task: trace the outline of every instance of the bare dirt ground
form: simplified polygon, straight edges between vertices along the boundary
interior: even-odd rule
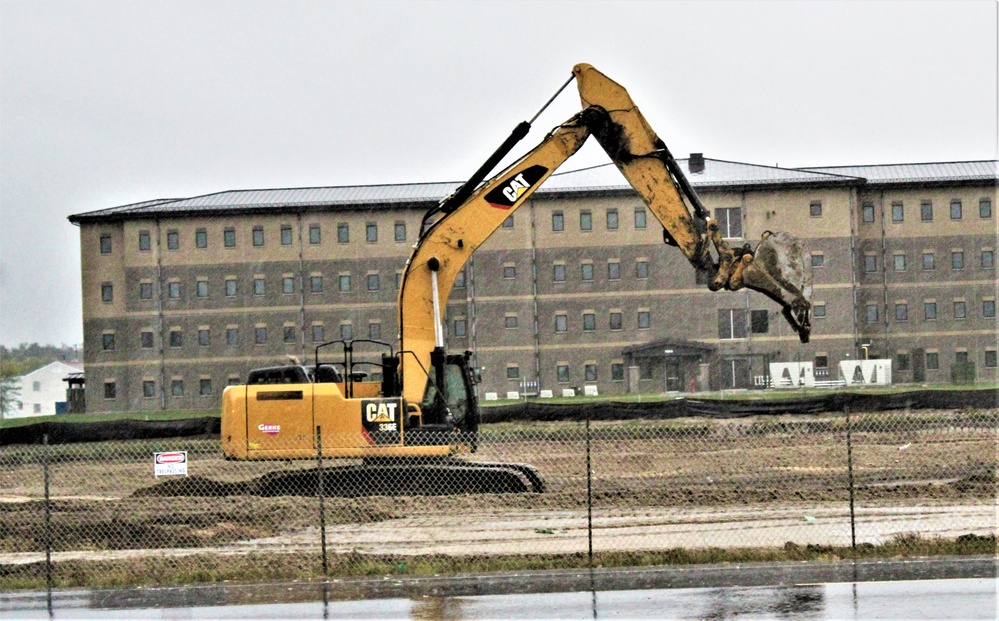
[[[423,496],[323,497],[329,551],[372,555],[576,553],[587,549],[587,521],[593,518],[595,550],[656,550],[672,548],[781,546],[786,542],[838,545],[850,542],[848,462],[852,459],[858,542],[878,543],[900,533],[953,536],[969,533],[996,534],[996,429],[987,415],[979,426],[949,411],[858,416],[848,455],[845,430],[838,418],[796,417],[793,425],[764,418],[725,421],[595,423],[590,443],[592,513],[587,512],[587,444],[581,423],[491,425],[484,431],[481,451],[470,460],[531,463],[544,475],[548,487],[544,494],[462,494]],[[319,546],[319,499],[315,496],[314,462],[233,462],[220,459],[216,440],[187,440],[179,443],[107,443],[52,447],[50,474],[53,559],[119,558],[141,554],[242,554],[265,551],[317,551]],[[0,565],[38,561],[44,550],[44,476],[37,447],[5,447],[0,454]],[[152,478],[152,450],[189,450],[189,478],[157,481]],[[336,494],[336,482],[327,480],[327,493]]]

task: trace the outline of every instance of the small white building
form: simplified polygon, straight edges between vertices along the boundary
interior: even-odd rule
[[[56,361],[20,377],[19,407],[7,413],[6,418],[14,418],[57,414],[58,410],[64,411],[67,400],[67,385],[64,379],[68,375],[82,371],[82,363]]]

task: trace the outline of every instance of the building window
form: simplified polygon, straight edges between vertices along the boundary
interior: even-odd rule
[[[908,371],[910,368],[910,354],[901,352],[896,354],[895,364],[895,368],[900,371]]]
[[[261,277],[255,277],[253,281],[253,294],[257,296],[265,295],[266,288],[265,285],[265,279]]]
[[[719,338],[726,340],[746,338],[747,334],[746,325],[746,309],[718,309],[718,328]]]
[[[862,221],[865,223],[873,223],[875,220],[875,208],[873,203],[865,202],[862,206]]]
[[[203,378],[199,380],[199,394],[202,396],[208,396],[212,394],[212,383],[211,379]]]
[[[294,276],[282,276],[282,290],[283,294],[293,294],[295,289],[294,284]]]
[[[580,211],[580,231],[592,231],[592,213],[589,211]]]
[[[966,351],[955,351],[955,362],[960,364],[964,364],[968,363],[969,359],[968,352]]]
[[[877,259],[876,255],[864,255],[864,271],[869,273],[877,271]]]
[[[939,354],[936,352],[927,352],[925,355],[925,368],[929,370],[935,370],[939,369]]]
[[[986,368],[997,368],[997,350],[986,350],[984,358]]]
[[[895,317],[896,321],[908,321],[907,307],[907,303],[895,303]]]
[[[139,298],[145,300],[152,299],[153,291],[153,286],[151,282],[140,282],[140,287]]]
[[[647,211],[643,208],[636,208],[634,212],[634,223],[635,229],[643,229],[647,228]]]
[[[406,241],[407,234],[406,227],[406,223],[401,221],[397,221],[394,225],[394,237],[395,241],[400,242]]]
[[[252,230],[252,245],[256,247],[260,247],[264,246],[264,230],[262,226],[254,226]]]
[[[255,344],[261,345],[266,344],[267,340],[267,330],[266,326],[255,326],[254,336]]]
[[[583,331],[596,331],[596,320],[595,313],[589,312],[583,314]]]
[[[611,363],[611,380],[615,382],[619,382],[624,380],[624,363]]]
[[[581,280],[586,282],[593,281],[594,277],[594,267],[592,263],[583,263],[581,266]]]
[[[963,251],[952,251],[952,268],[955,270],[960,270],[964,268],[964,255]]]
[[[223,236],[224,246],[228,248],[232,248],[236,246],[236,233],[234,228],[229,227],[224,229]]]
[[[174,230],[167,231],[167,248],[171,251],[179,249],[179,235],[178,231]]]
[[[813,306],[813,317],[818,318],[826,318],[826,305],[823,303],[815,303]]]
[[[309,243],[313,245],[320,244],[322,236],[321,233],[321,226],[318,224],[311,224],[309,227]]]
[[[506,379],[519,379],[520,375],[519,370],[519,366],[515,365],[508,365],[506,368]]]
[[[381,324],[378,322],[372,322],[368,324],[368,338],[373,340],[377,340],[381,338]]]
[[[866,306],[866,319],[867,323],[878,323],[879,319],[879,313],[877,305],[870,304]]]
[[[821,201],[811,201],[810,203],[809,212],[811,217],[822,217],[822,205]]]
[[[570,377],[569,366],[566,364],[559,364],[556,368],[557,383],[567,383],[570,381]]]
[[[935,302],[924,302],[924,320],[935,320],[937,317],[937,308]]]
[[[351,340],[354,338],[352,326],[351,324],[340,324],[340,331],[341,339],[347,341]]]
[[[319,343],[323,342],[325,337],[324,332],[324,326],[320,324],[315,324],[311,326],[311,335],[313,343]]]
[[[378,231],[376,223],[366,223],[366,241],[369,243],[376,243],[378,240]]]
[[[149,231],[140,231],[138,237],[138,243],[140,251],[147,251],[151,250],[151,236]]]
[[[102,302],[107,303],[113,302],[113,287],[112,283],[106,282],[101,284],[101,296]]]
[[[104,383],[104,399],[116,399],[116,383],[113,381],[108,381]]]
[[[167,292],[168,298],[173,299],[181,299],[181,283],[178,281],[172,281],[167,284]]]
[[[100,254],[112,254],[112,239],[110,235],[101,235],[99,243],[100,249]]]
[[[950,204],[950,218],[953,220],[958,220],[962,219],[963,215],[963,208],[961,200],[952,200]]]
[[[196,283],[196,297],[203,298],[208,297],[208,280],[197,280]]]
[[[966,302],[964,301],[954,301],[953,306],[953,315],[955,319],[963,319],[967,317]]]
[[[905,271],[906,267],[906,256],[903,254],[896,254],[893,256],[894,264],[894,270],[898,272]]]
[[[567,332],[568,328],[567,319],[567,314],[555,314],[555,333],[563,333]]]
[[[34,381],[32,385],[32,388],[34,392],[40,392],[41,388],[41,382],[39,381]]]
[[[562,211],[557,211],[552,213],[552,228],[553,232],[560,232],[564,231],[564,215]]]
[[[462,289],[466,288],[466,272],[464,268],[458,272],[455,279],[454,288]],[[397,273],[397,282],[401,282],[401,273]],[[397,284],[397,290],[400,286]]]
[[[154,333],[151,331],[142,331],[140,334],[140,347],[144,349],[149,349],[153,348],[154,344]]]
[[[282,225],[280,229],[280,241],[281,245],[288,246],[292,245],[293,236],[292,233],[292,227],[288,225]]]
[[[816,355],[815,357],[814,364],[815,368],[826,369],[828,368],[828,355]]]
[[[811,253],[811,265],[814,269],[814,267],[822,267],[824,264],[824,253]]]
[[[512,279],[516,278],[516,266],[508,264],[503,266],[502,270],[503,278],[506,279]]]
[[[143,396],[145,398],[154,398],[156,395],[156,391],[155,382],[151,380],[144,380],[142,384]]]
[[[636,279],[647,279],[649,276],[649,265],[648,261],[642,260],[638,260],[635,265],[636,269]]]
[[[644,363],[639,366],[639,380],[649,380],[653,379],[653,370],[652,365],[648,363]]]
[[[892,221],[897,223],[904,221],[904,206],[902,202],[892,202]]]
[[[563,264],[555,264],[553,267],[553,282],[564,282],[566,279],[566,266]]]
[[[514,229],[514,219],[513,214],[505,218],[501,225],[501,228],[506,229]]]
[[[173,379],[171,382],[171,395],[175,397],[180,397],[184,396],[184,387],[183,380],[177,379]]]
[[[206,228],[200,228],[196,230],[195,235],[196,247],[200,249],[205,249],[208,245],[208,236]]]
[[[982,306],[982,313],[983,317],[988,318],[995,318],[995,299],[984,299]]]
[[[608,280],[619,280],[621,276],[620,275],[620,263],[617,261],[608,262]]]
[[[606,215],[606,224],[608,230],[617,230],[619,227],[619,223],[618,210],[613,208],[607,210]]]
[[[921,217],[922,221],[933,221],[933,206],[931,201],[925,201],[921,201],[920,209]]]
[[[198,345],[205,347],[210,346],[210,329],[206,328],[202,328],[198,330],[197,339],[198,337]]]
[[[338,279],[338,284],[340,292],[351,292],[351,275],[340,275]]]
[[[598,381],[598,365],[590,363],[584,365],[584,381],[589,382],[594,382]]]
[[[982,198],[979,202],[979,208],[980,218],[986,219],[992,217],[992,203],[991,199],[987,198]]]
[[[349,225],[346,223],[339,223],[337,227],[337,239],[338,243],[349,243]]]
[[[293,344],[297,342],[296,331],[295,327],[291,326],[283,326],[283,342],[287,344]]]
[[[109,351],[115,349],[115,335],[112,331],[112,333],[102,333],[102,346],[103,350]]]
[[[922,255],[922,264],[923,270],[935,270],[935,254],[931,252],[924,252]]]
[[[169,332],[169,346],[174,348],[183,347],[183,332],[178,329],[174,329]]]
[[[981,255],[981,267],[984,269],[990,269],[994,268],[994,250],[982,250]]]
[[[227,278],[225,281],[225,297],[232,297],[236,296],[237,292],[237,280],[234,278]]]
[[[310,277],[310,289],[311,293],[317,294],[323,292],[323,277],[320,275],[315,275]]]
[[[380,278],[379,274],[375,273],[376,274],[367,274],[367,291],[378,291],[380,288]]]
[[[504,316],[504,324],[505,328],[509,329],[513,329],[518,327],[518,317],[514,314]]]
[[[609,330],[621,330],[623,326],[623,316],[621,312],[615,311],[610,313],[609,318]]]
[[[453,323],[453,329],[455,337],[465,337],[467,334],[467,319],[456,319]]]
[[[765,334],[769,332],[769,312],[766,310],[752,310],[750,313],[750,322],[751,332],[755,334]]]
[[[643,330],[650,329],[651,322],[650,317],[650,311],[639,311],[637,317],[637,325],[639,330]]]
[[[229,326],[226,331],[226,339],[227,345],[233,346],[239,344],[239,331],[237,327],[233,327]]]
[[[723,238],[741,238],[743,234],[742,231],[742,225],[741,208],[737,207],[735,208],[720,208],[715,210],[716,220],[721,234]]]

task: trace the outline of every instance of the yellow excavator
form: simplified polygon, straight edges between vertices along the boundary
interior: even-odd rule
[[[810,336],[811,284],[801,246],[787,234],[766,232],[757,246],[730,247],[663,141],[658,138],[625,89],[588,64],[578,64],[560,92],[575,78],[583,109],[550,132],[539,145],[497,175],[482,181],[525,135],[538,115],[520,125],[467,182],[424,215],[419,238],[403,271],[398,307],[399,347],[365,339],[325,343],[316,348],[314,363],[253,370],[246,385],[228,386],[223,393],[221,430],[223,454],[232,459],[360,458],[366,466],[383,469],[365,480],[384,482],[392,478],[428,480],[445,469],[458,470],[448,479],[469,481],[473,491],[542,491],[543,479],[530,465],[469,462],[453,456],[477,450],[480,419],[470,352],[450,354],[445,351],[441,312],[457,277],[472,253],[593,135],[663,227],[664,242],[678,248],[705,278],[711,291],[747,288],[763,293],[781,305],[783,315],[805,343]],[[355,346],[384,349],[379,361],[354,360]],[[369,381],[374,374],[358,370],[372,365],[381,380]]]

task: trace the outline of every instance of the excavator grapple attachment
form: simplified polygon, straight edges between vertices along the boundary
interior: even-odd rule
[[[811,327],[811,297],[812,283],[810,271],[806,266],[804,251],[797,239],[787,233],[774,233],[767,231],[751,256],[745,255],[742,260],[747,263],[741,270],[742,285],[766,295],[781,305],[783,316],[797,332],[802,343],[808,343]]]

